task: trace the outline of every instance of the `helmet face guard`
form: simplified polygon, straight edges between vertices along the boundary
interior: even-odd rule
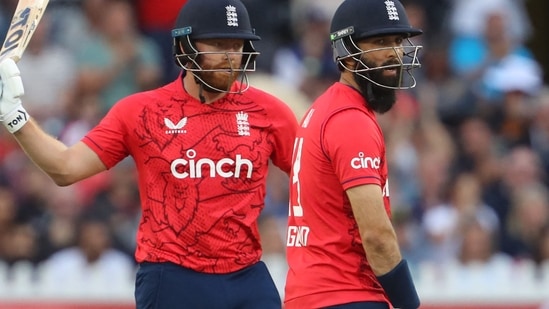
[[[413,75],[413,70],[421,66],[418,57],[418,53],[422,46],[414,45],[409,38],[421,34],[421,30],[411,27],[404,8],[398,0],[344,0],[336,11],[332,20],[330,38],[332,45],[334,60],[340,68],[354,73],[358,76],[367,80],[377,86],[390,89],[409,89],[415,87],[416,81]],[[371,49],[372,50],[363,50],[359,48],[358,41],[368,38],[389,35],[402,35],[406,40],[402,46]],[[392,50],[398,63],[373,67],[366,64],[367,57],[369,53]],[[386,85],[372,79],[369,73],[375,70],[392,69],[396,68],[399,73],[399,81],[397,85]],[[351,67],[347,64],[347,59],[352,59],[356,64]]]
[[[409,38],[406,39],[407,44],[397,47],[390,47],[365,50],[360,49],[351,36],[337,39],[332,42],[332,46],[334,51],[334,60],[339,66],[348,71],[352,72],[374,84],[380,87],[391,89],[410,89],[416,87],[416,80],[413,74],[413,70],[422,67],[418,58],[418,54],[422,46],[413,45]],[[391,49],[399,63],[371,67],[364,62],[368,54],[380,51],[386,51]],[[382,84],[370,78],[368,73],[372,71],[386,69],[396,69],[399,74],[399,83],[395,86]],[[356,65],[351,67],[346,63],[348,58],[355,61]]]
[[[174,57],[176,64],[185,70],[192,73],[196,79],[210,89],[217,92],[234,93],[240,93],[245,91],[250,87],[247,72],[252,72],[256,70],[256,57],[260,54],[254,50],[253,43],[249,40],[244,42],[244,47],[242,52],[204,52],[200,51],[196,48],[191,40],[189,34],[182,37],[174,37],[174,45],[182,44],[174,52]],[[232,90],[231,84],[227,89],[222,89],[213,86],[205,81],[197,72],[226,72],[239,74],[238,80],[240,84],[238,88]],[[202,67],[200,63],[200,57],[204,55],[224,55],[229,58],[234,55],[238,55],[242,57],[240,66],[235,68],[229,60],[230,69],[207,69]]]
[[[216,92],[235,93],[241,93],[249,88],[247,73],[256,70],[256,58],[259,54],[253,46],[252,41],[260,40],[251,26],[247,10],[240,0],[188,0],[180,12],[176,22],[176,27],[172,32],[174,55],[175,63],[186,71],[191,72],[199,83],[205,85],[208,89]],[[239,52],[207,52],[199,51],[195,45],[195,41],[203,39],[240,39],[244,41],[243,51]],[[200,72],[227,72],[239,75],[240,87],[233,89],[231,85],[227,85],[227,89],[220,89],[209,84],[200,76]],[[200,63],[202,57],[208,55],[223,55],[229,58],[234,55],[242,56],[240,67],[232,67],[232,62],[229,69],[204,69]]]

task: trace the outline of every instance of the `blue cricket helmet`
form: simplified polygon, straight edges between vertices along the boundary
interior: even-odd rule
[[[175,24],[175,29],[172,30],[172,38],[188,35],[192,40],[201,39],[217,39],[222,38],[252,40],[260,40],[260,38],[255,32],[251,25],[247,10],[243,3],[239,0],[188,0],[180,11]]]
[[[344,0],[337,9],[331,22],[330,30],[332,34],[331,38],[333,39],[333,34],[352,28],[352,33],[347,33],[356,41],[369,37],[381,35],[396,34],[403,34],[410,38],[423,33],[421,30],[413,28],[410,24],[403,5],[397,0]]]
[[[378,86],[393,89],[407,89],[415,87],[416,81],[411,71],[420,67],[418,52],[422,47],[412,44],[409,38],[422,34],[421,30],[411,27],[404,6],[397,0],[344,0],[335,12],[331,22],[330,31],[334,60],[338,65],[340,69],[350,71]],[[363,50],[359,48],[358,42],[366,38],[385,35],[401,35],[406,39],[407,43],[400,47],[379,48],[376,50],[387,49],[393,50],[399,60],[399,64],[370,67],[364,63],[363,56],[375,50]],[[388,69],[397,67],[411,78],[405,81],[401,78],[399,86],[393,86],[381,84],[370,78],[369,71]],[[361,65],[352,67],[345,63],[345,59],[351,59]]]

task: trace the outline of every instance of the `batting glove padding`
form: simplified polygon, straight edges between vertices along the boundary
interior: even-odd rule
[[[7,58],[0,63],[0,119],[3,123],[10,133],[14,133],[20,129],[30,118],[23,106],[20,98],[24,93],[24,89],[19,69],[16,64],[11,58]]]

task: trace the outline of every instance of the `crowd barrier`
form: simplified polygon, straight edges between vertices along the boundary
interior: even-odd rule
[[[549,309],[549,262],[538,268],[530,262],[510,265],[493,265],[489,268],[474,265],[467,267],[461,267],[457,265],[447,265],[443,267],[425,264],[413,269],[416,285],[422,300],[422,309]],[[50,278],[43,278],[48,274],[47,270],[34,268],[28,263],[19,263],[10,268],[0,262],[0,309],[135,309],[133,297],[134,279],[131,275],[123,279],[110,277],[106,274],[87,272],[84,281],[82,274],[74,274],[73,279],[57,282]]]

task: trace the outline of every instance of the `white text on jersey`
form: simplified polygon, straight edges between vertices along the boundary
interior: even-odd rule
[[[373,157],[365,157],[364,153],[363,152],[359,152],[358,157],[353,158],[351,161],[351,167],[354,169],[360,169],[362,168],[367,169],[371,168],[374,169],[378,169],[380,168],[381,160],[379,157],[371,158]]]
[[[180,158],[171,162],[171,172],[173,176],[179,179],[192,178],[202,178],[203,168],[205,171],[209,170],[209,176],[212,178],[219,176],[223,178],[240,178],[243,166],[247,166],[246,178],[251,178],[253,170],[253,165],[250,160],[242,158],[242,155],[237,154],[235,160],[228,158],[223,158],[216,161],[208,158],[202,158],[197,160],[193,160],[196,156],[196,151],[190,148],[186,153],[186,158]],[[182,167],[186,170],[185,166],[188,166],[188,172],[180,172]]]
[[[287,236],[287,244],[285,244],[289,247],[302,247],[307,246],[309,233],[310,233],[310,228],[307,226],[290,226],[288,227]]]

